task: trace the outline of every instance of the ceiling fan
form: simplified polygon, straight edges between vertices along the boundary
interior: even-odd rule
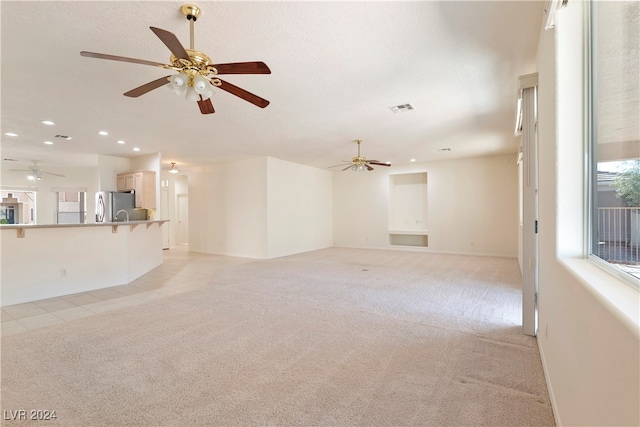
[[[368,160],[363,156],[361,156],[360,147],[362,140],[355,140],[358,146],[358,153],[356,157],[353,157],[351,161],[342,161],[346,163],[330,166],[330,168],[343,166],[347,166],[341,171],[345,171],[348,169],[355,171],[370,171],[375,169],[371,165],[387,166],[388,167],[392,165],[388,162],[381,162],[377,160]]]
[[[190,23],[190,49],[185,49],[176,36],[171,32],[155,27],[149,27],[170,50],[172,54],[169,60],[170,64],[166,64],[139,59],[85,51],[80,52],[81,56],[154,66],[178,72],[177,74],[165,76],[128,91],[124,95],[130,97],[138,97],[169,83],[171,89],[178,94],[184,93],[187,100],[196,101],[202,114],[210,114],[215,112],[210,98],[213,93],[213,87],[217,87],[257,106],[263,108],[269,105],[269,101],[218,78],[217,75],[230,74],[272,74],[269,68],[263,61],[232,63],[214,64],[207,55],[194,49],[194,23],[201,14],[201,9],[193,4],[184,4],[180,9]]]
[[[42,179],[42,174],[61,177],[65,177],[65,175],[50,172],[42,171],[38,168],[37,161],[33,161],[33,166],[27,169],[10,169],[10,171],[17,172],[29,172],[27,179],[35,181]]]

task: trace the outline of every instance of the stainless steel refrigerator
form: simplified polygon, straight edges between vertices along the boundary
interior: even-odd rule
[[[123,221],[127,220],[135,209],[135,195],[133,191],[128,192],[96,192],[96,223]],[[121,212],[123,209],[127,214]],[[116,215],[119,211],[120,215]]]

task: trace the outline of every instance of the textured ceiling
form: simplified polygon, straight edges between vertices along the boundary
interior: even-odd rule
[[[396,164],[449,158],[515,152],[518,145],[513,135],[517,76],[535,72],[535,56],[544,2],[458,2],[454,1],[402,2],[267,1],[251,2],[198,1],[204,13],[195,24],[195,48],[209,55],[214,63],[264,61],[272,70],[272,75],[228,75],[225,80],[271,101],[264,110],[221,90],[212,97],[215,114],[201,115],[195,102],[180,99],[163,87],[135,99],[122,96],[124,92],[167,74],[163,69],[142,65],[80,57],[79,52],[84,50],[168,63],[170,52],[148,27],[155,26],[175,33],[185,47],[189,46],[189,23],[180,12],[181,1],[152,2],[50,2],[1,1],[2,157],[54,165],[89,165],[96,162],[96,154],[131,157],[160,151],[165,162],[175,161],[182,167],[265,155],[322,168],[350,159],[357,151],[353,139],[363,139],[363,155]],[[393,114],[389,106],[412,103],[413,111]],[[73,136],[71,141],[53,138],[56,134]],[[55,121],[55,127],[40,124],[43,119]],[[98,136],[98,130],[108,130],[109,136]],[[54,140],[54,145],[43,145],[43,140]],[[4,136],[4,132],[15,132],[17,137]],[[124,145],[115,144],[116,139],[126,140]]]

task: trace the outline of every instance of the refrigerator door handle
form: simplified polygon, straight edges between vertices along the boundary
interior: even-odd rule
[[[103,193],[98,193],[98,197],[96,209],[96,222],[101,223],[105,221],[105,217],[106,209],[104,197]]]

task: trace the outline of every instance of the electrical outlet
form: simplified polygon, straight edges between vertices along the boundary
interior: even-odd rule
[[[60,271],[61,278],[62,277],[66,277],[67,275],[67,270],[66,268],[62,268]]]

